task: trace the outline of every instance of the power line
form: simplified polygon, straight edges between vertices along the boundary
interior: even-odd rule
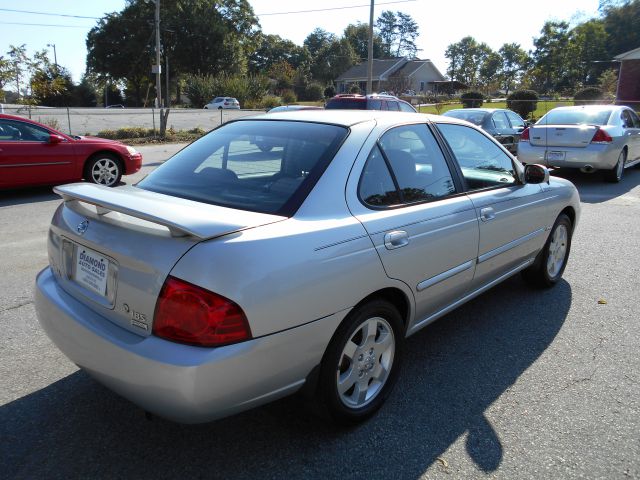
[[[0,8],[0,11],[20,13],[24,13],[42,15],[55,16],[72,18],[87,19],[100,19],[100,17],[83,16],[75,15],[63,14],[44,12],[31,11],[23,10]]]
[[[365,5],[357,5],[340,7],[336,7],[320,9],[305,10],[297,11],[275,12],[259,14],[256,14],[257,17],[264,16],[282,15],[291,14],[310,13],[328,11],[349,9],[366,7],[370,7],[370,3]],[[380,2],[375,5],[384,5],[414,2],[418,0],[395,0],[397,1]]]
[[[0,24],[13,25],[33,26],[52,27],[56,27],[79,28],[85,28],[83,29],[92,28],[89,26],[73,25],[51,24],[26,23],[16,22],[0,22]]]

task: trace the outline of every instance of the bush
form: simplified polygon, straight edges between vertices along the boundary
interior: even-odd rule
[[[268,109],[281,105],[281,101],[280,97],[274,95],[268,94],[263,97],[259,103],[258,108]]]
[[[474,108],[481,107],[483,104],[484,97],[482,93],[475,91],[466,92],[460,96],[461,102],[464,108]]]
[[[324,90],[321,84],[317,83],[310,83],[305,90],[305,94],[306,100],[313,101],[318,101],[323,99]]]
[[[354,94],[360,94],[361,92],[360,87],[356,84],[352,84],[350,88],[349,89],[349,93]]]
[[[588,105],[592,104],[603,103],[604,92],[600,88],[594,87],[587,87],[575,93],[574,97],[575,105]]]
[[[331,98],[335,96],[336,94],[336,90],[334,86],[332,85],[328,85],[324,90],[324,97],[327,98]]]
[[[524,118],[528,118],[530,114],[537,109],[538,94],[532,90],[519,90],[515,91],[507,97],[507,108],[514,111]]]
[[[284,90],[283,90],[281,94],[281,98],[283,103],[288,105],[297,102],[297,98],[295,94],[292,90],[286,89]]]
[[[103,138],[118,140],[122,139],[143,138],[154,136],[154,130],[141,127],[125,127],[115,130],[103,130],[98,132],[97,136]]]
[[[189,98],[193,106],[201,108],[212,99],[218,96],[228,96],[236,98],[244,109],[246,102],[259,101],[267,91],[269,86],[269,82],[267,78],[263,76],[247,76],[222,74],[217,76],[207,75],[190,75],[186,78],[185,85],[185,93]]]

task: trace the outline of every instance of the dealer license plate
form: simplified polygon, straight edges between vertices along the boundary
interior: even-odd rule
[[[546,154],[546,159],[549,161],[557,161],[564,160],[565,158],[565,152],[559,151],[547,151]]]
[[[102,254],[87,248],[80,245],[76,245],[75,252],[75,264],[74,281],[89,290],[106,297],[107,282],[109,271],[109,259]]]

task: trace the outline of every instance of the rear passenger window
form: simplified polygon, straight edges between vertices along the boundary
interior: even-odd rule
[[[387,101],[388,110],[393,111],[399,111],[399,109],[398,102],[394,101]]]
[[[414,113],[415,111],[412,106],[407,103],[403,102],[399,102],[399,106],[401,111]]]
[[[498,112],[494,113],[492,118],[493,120],[494,126],[499,130],[506,130],[510,128],[509,124],[504,112]]]
[[[516,183],[516,174],[510,157],[498,146],[491,140],[474,128],[453,124],[437,124],[438,128],[451,148],[460,166],[469,190],[476,190],[490,187],[511,185]]]
[[[506,114],[510,121],[512,128],[516,129],[520,128],[524,129],[525,128],[525,124],[523,120],[517,115],[511,111],[507,111]]]
[[[426,125],[410,125],[391,129],[385,133],[371,153],[361,179],[359,188],[360,198],[366,203],[372,206],[386,206],[400,204],[411,204],[440,198],[455,193],[455,186],[442,152]],[[392,186],[394,191],[389,190]]]
[[[370,154],[361,177],[359,185],[359,195],[362,201],[371,206],[377,207],[392,206],[400,203],[400,198],[397,190],[387,166],[377,144]]]

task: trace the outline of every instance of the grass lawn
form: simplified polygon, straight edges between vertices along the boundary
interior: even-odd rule
[[[551,100],[548,101],[544,100],[539,100],[537,104],[537,109],[533,112],[532,117],[538,119],[550,110],[559,106],[569,106],[574,104],[572,100],[559,101]],[[437,114],[441,114],[449,110],[463,108],[461,103],[453,103],[449,104],[444,104],[443,103],[439,113],[435,106],[430,106],[420,107],[419,110],[422,113]],[[499,108],[506,109],[506,102],[500,102],[490,103],[484,102],[482,108]]]

